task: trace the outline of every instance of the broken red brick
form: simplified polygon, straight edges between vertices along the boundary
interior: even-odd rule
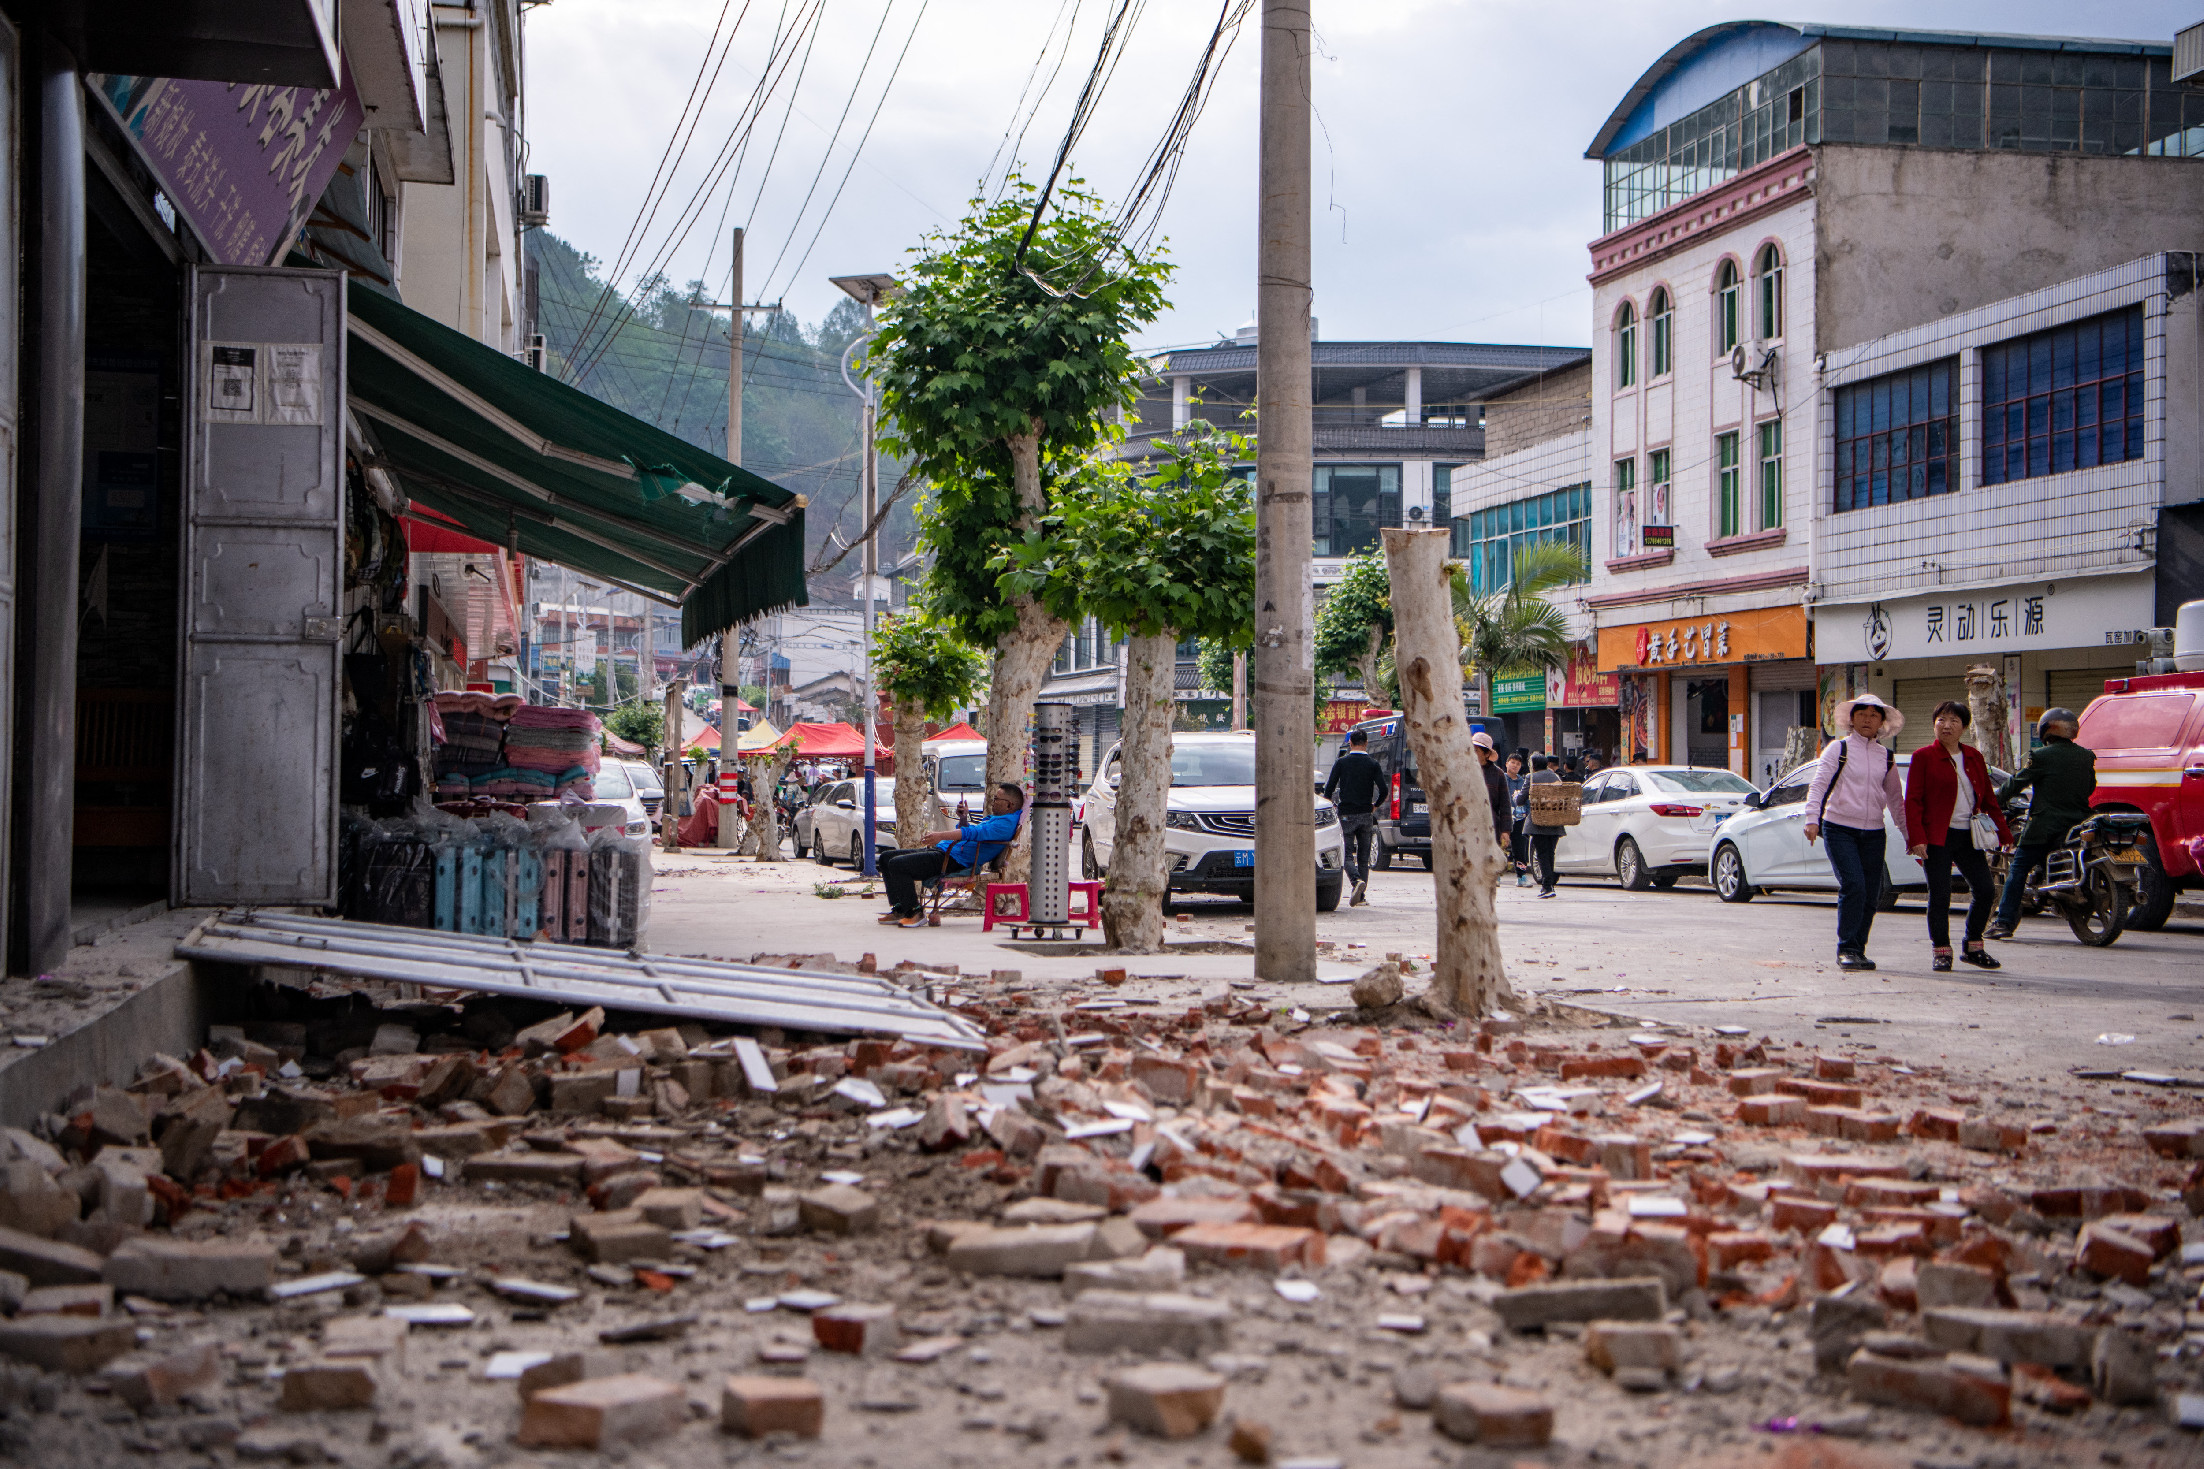
[[[1313,1230],[1245,1223],[1231,1224],[1192,1224],[1170,1236],[1173,1246],[1184,1251],[1189,1261],[1225,1265],[1246,1265],[1272,1272],[1293,1264],[1320,1266],[1324,1263],[1324,1236]]]
[[[2151,1246],[2110,1226],[2101,1220],[2085,1225],[2078,1238],[2075,1257],[2078,1265],[2098,1275],[2119,1279],[2131,1286],[2141,1287],[2147,1284],[2156,1256]]]
[[[1768,1094],[1744,1097],[1739,1103],[1738,1120],[1747,1124],[1769,1126],[1800,1126],[1805,1124],[1808,1107],[1804,1098],[1787,1095]]]
[[[1805,1235],[1815,1235],[1835,1221],[1839,1212],[1837,1205],[1786,1195],[1770,1200],[1770,1226],[1778,1230],[1794,1230]]]

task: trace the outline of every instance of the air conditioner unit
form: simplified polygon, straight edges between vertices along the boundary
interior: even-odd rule
[[[548,224],[549,214],[547,176],[540,174],[527,174],[523,178],[520,220],[524,226],[543,226]]]
[[[547,342],[544,334],[536,333],[529,337],[525,355],[526,366],[539,372],[547,371]]]

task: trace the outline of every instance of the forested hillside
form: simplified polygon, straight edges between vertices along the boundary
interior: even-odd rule
[[[649,282],[636,301],[608,293],[596,260],[540,229],[531,236],[533,258],[539,267],[539,328],[547,339],[551,371],[593,395],[716,454],[725,446],[728,338],[724,315],[691,308],[690,302],[711,297],[699,281],[678,290],[662,279]],[[744,467],[809,498],[807,564],[818,569],[839,549],[830,536],[853,541],[861,531],[859,488],[861,448],[860,405],[839,374],[840,355],[862,326],[862,308],[846,300],[810,329],[788,313],[751,314],[744,339]],[[881,529],[881,562],[893,566],[912,543],[914,490],[903,497]],[[859,559],[854,552],[813,584],[813,599],[847,601]],[[884,502],[896,486],[901,466],[883,459],[879,479]]]

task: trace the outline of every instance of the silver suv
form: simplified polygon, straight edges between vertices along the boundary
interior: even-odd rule
[[[1254,881],[1255,736],[1250,733],[1189,733],[1173,735],[1165,835],[1169,891],[1224,895],[1252,904]],[[1099,773],[1087,796],[1082,854],[1085,878],[1097,881],[1106,873],[1114,844],[1117,791],[1122,779],[1120,746],[1112,746],[1101,762]],[[1329,800],[1314,797],[1317,856],[1314,894],[1317,911],[1333,912],[1342,896],[1344,845],[1337,813]]]

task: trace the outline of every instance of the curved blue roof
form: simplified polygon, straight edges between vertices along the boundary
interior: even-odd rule
[[[1981,48],[2017,49],[2134,56],[2171,56],[2173,47],[2167,42],[1973,32],[1954,32],[1756,20],[1725,22],[1699,30],[1669,49],[1642,75],[1613,110],[1585,152],[1587,158],[1602,159],[1683,118],[1780,65],[1824,38]]]

